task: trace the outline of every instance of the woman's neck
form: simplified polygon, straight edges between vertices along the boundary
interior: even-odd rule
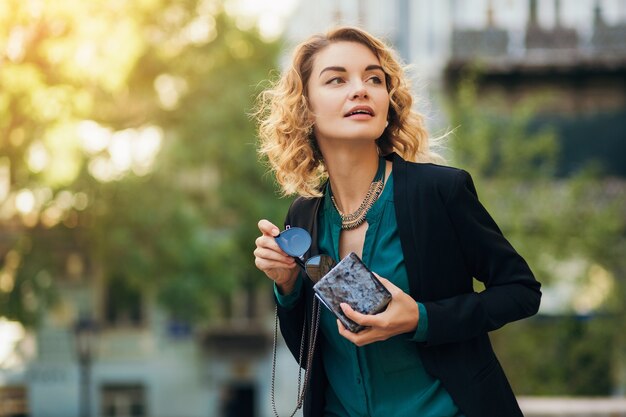
[[[324,157],[334,198],[338,206],[343,213],[351,213],[357,210],[361,204],[367,193],[374,177],[378,169],[379,159],[375,143],[374,146],[358,148],[343,152],[338,149],[332,152],[328,152]]]

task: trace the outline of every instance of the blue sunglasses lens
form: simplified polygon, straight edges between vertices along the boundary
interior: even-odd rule
[[[315,283],[316,283],[328,273],[336,264],[334,260],[328,255],[321,254],[323,255],[318,255],[311,258],[307,261],[305,266],[305,270],[310,279]]]
[[[311,246],[311,237],[307,231],[301,228],[293,227],[292,228],[285,230],[278,235],[275,239],[281,249],[290,256],[297,257],[302,257]]]

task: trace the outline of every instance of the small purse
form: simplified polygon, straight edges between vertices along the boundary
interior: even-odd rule
[[[351,332],[356,333],[366,328],[347,318],[340,306],[341,303],[347,303],[356,311],[363,314],[376,314],[385,310],[392,298],[391,294],[355,253],[351,252],[313,286],[316,296],[342,323]]]

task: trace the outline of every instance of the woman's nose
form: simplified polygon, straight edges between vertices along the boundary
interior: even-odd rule
[[[360,98],[364,98],[368,96],[367,89],[364,83],[362,82],[356,82],[354,85],[353,90],[351,93],[351,98],[354,99]]]

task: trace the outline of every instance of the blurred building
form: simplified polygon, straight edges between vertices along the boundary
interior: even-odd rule
[[[208,374],[202,372],[200,356],[189,329],[178,327],[152,306],[150,300],[128,287],[120,280],[108,283],[103,281],[97,267],[74,245],[61,244],[66,239],[56,239],[52,231],[41,233],[41,238],[55,240],[58,252],[53,255],[66,262],[66,275],[54,277],[58,290],[58,307],[48,312],[44,321],[33,333],[21,339],[14,348],[12,358],[5,358],[0,375],[0,397],[3,405],[12,404],[12,409],[0,411],[1,416],[118,416],[181,415],[181,407],[198,409],[209,408],[205,392],[209,386]],[[196,412],[183,415],[206,415]]]
[[[224,314],[207,328],[199,330],[166,314],[151,295],[136,292],[121,279],[104,280],[97,265],[85,256],[78,243],[67,243],[54,254],[66,265],[66,275],[53,278],[58,285],[59,302],[36,331],[28,331],[12,323],[0,322],[0,417],[148,416],[155,417],[272,416],[269,394],[272,359],[272,302],[266,290],[260,293],[244,288],[224,302]],[[554,100],[543,110],[538,122],[557,125],[563,145],[562,174],[568,174],[595,157],[603,163],[608,174],[626,176],[626,80],[626,0],[457,0],[439,1],[415,0],[319,0],[315,2],[300,2],[285,33],[291,44],[338,24],[360,25],[395,45],[405,62],[413,64],[417,90],[433,107],[426,110],[435,128],[447,125],[438,98],[449,88],[453,88],[469,66],[481,62],[481,90],[504,93],[513,103],[536,92],[548,92]],[[297,399],[298,366],[279,339],[276,389],[279,414],[289,414]],[[0,253],[5,254],[4,244],[11,239],[12,228],[4,226],[0,233]],[[40,238],[67,242],[48,233]]]
[[[495,23],[496,8],[489,4],[486,9],[486,27],[478,29],[460,27],[453,30],[452,53],[444,69],[445,85],[452,89],[462,78],[466,70],[478,62],[479,68],[479,86],[483,94],[497,93],[513,106],[528,97],[541,97],[542,101],[537,104],[534,126],[549,126],[555,130],[560,140],[561,154],[558,169],[559,175],[568,175],[595,164],[604,175],[626,177],[626,71],[626,2],[598,2],[577,5],[561,0],[545,1],[527,0],[527,17],[522,32],[512,31],[506,26]],[[566,6],[586,12],[584,20],[565,19],[571,11]],[[540,13],[540,5],[552,4],[552,17],[547,23]]]
[[[55,279],[56,301],[54,308],[47,308],[43,322],[35,329],[25,329],[17,323],[0,320],[0,417],[260,417],[272,415],[269,395],[271,382],[273,306],[267,286],[261,291],[242,289],[221,302],[224,312],[207,326],[195,327],[172,317],[163,310],[151,294],[137,291],[121,278],[104,279],[99,266],[86,256],[78,244],[58,235],[52,230],[42,229],[36,238],[50,240],[49,247],[55,248],[53,256],[66,267],[64,275],[40,279]],[[285,414],[295,405],[298,368],[283,344],[279,343],[276,387],[278,412]],[[6,255],[19,225],[0,229],[0,254]]]
[[[574,172],[592,162],[599,162],[608,175],[626,176],[626,141],[626,34],[626,0],[452,0],[435,2],[423,0],[394,0],[387,2],[347,0],[334,1],[324,0],[315,3],[301,2],[287,30],[287,36],[292,45],[312,34],[340,24],[358,25],[387,40],[398,50],[406,63],[410,64],[417,94],[425,99],[420,111],[428,115],[431,126],[435,131],[447,128],[441,98],[452,90],[468,68],[480,68],[480,93],[496,92],[503,94],[512,105],[524,98],[540,93],[548,99],[537,111],[537,124],[549,124],[556,128],[561,141],[562,153],[559,169],[562,176]]]
[[[622,0],[449,0],[434,2],[423,0],[392,0],[385,2],[370,0],[321,0],[315,3],[300,1],[286,28],[286,36],[292,45],[313,34],[341,24],[360,26],[389,41],[400,53],[406,63],[415,64],[418,73],[429,79],[439,78],[449,60],[460,57],[499,56],[519,57],[525,55],[528,49],[552,49],[567,46],[587,50],[591,47],[604,50],[623,49],[624,41],[623,26],[626,21],[626,2]]]

